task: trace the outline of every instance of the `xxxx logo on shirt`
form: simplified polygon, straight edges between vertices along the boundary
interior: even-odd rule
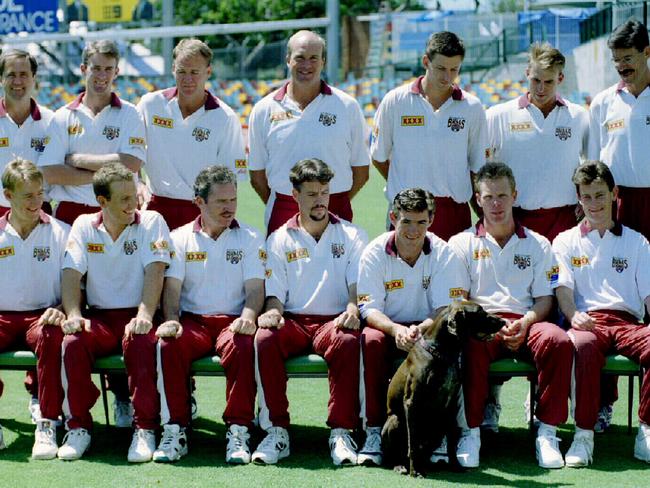
[[[297,260],[309,258],[309,253],[307,249],[305,248],[300,248],[298,249],[286,252],[286,254],[287,262],[290,263]]]
[[[607,122],[606,125],[607,131],[610,132],[615,130],[619,130],[625,127],[625,123],[624,119],[620,119],[609,122]]]
[[[277,122],[290,119],[293,118],[291,112],[287,111],[284,111],[280,112],[275,112],[270,114],[270,119],[271,123]]]
[[[384,283],[386,292],[390,292],[399,289],[403,289],[404,287],[404,280],[402,279],[395,279],[397,280],[392,280]]]
[[[207,258],[207,252],[197,251],[193,251],[195,252],[186,252],[185,256],[185,260],[188,262],[201,262],[206,260]]]
[[[5,137],[1,138],[0,139],[0,147],[9,147],[9,138]]]
[[[491,258],[491,251],[488,249],[475,249],[473,253],[473,259],[476,260],[487,259]]]
[[[590,261],[588,257],[586,256],[582,256],[578,257],[571,257],[571,265],[574,267],[580,267],[584,266],[589,265]]]
[[[533,126],[531,122],[522,122],[518,123],[512,123],[510,124],[510,128],[511,132],[526,132],[531,131],[533,130]]]
[[[370,295],[368,294],[358,294],[357,297],[357,304],[359,305],[370,302]]]
[[[454,299],[461,299],[466,297],[467,296],[467,292],[462,288],[450,288],[449,291],[449,298]]]
[[[88,243],[86,247],[88,253],[104,253],[104,244],[102,243]]]
[[[239,159],[235,160],[235,168],[238,170],[245,170],[247,167],[247,161],[244,159]]]
[[[420,115],[407,115],[401,117],[401,126],[424,126],[424,116]]]
[[[614,257],[612,259],[612,266],[618,273],[622,273],[624,270],[628,268],[628,259],[626,258]]]
[[[75,124],[75,125],[68,126],[67,131],[68,131],[68,135],[79,135],[83,134],[84,130],[83,128],[84,127],[79,124]]]
[[[0,248],[0,258],[6,258],[6,257],[15,255],[14,247],[12,246],[7,246],[9,247]]]
[[[160,117],[161,116],[154,115],[152,118],[152,124],[164,128],[172,129],[173,127],[173,119]]]

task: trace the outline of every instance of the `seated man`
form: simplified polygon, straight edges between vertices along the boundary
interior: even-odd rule
[[[289,436],[287,430],[290,422],[286,392],[287,379],[284,362],[290,357],[312,351],[324,357],[329,367],[330,396],[327,423],[331,429],[329,443],[333,464],[357,464],[356,448],[349,431],[357,426],[359,406],[359,320],[356,302],[356,283],[358,260],[367,239],[364,231],[328,212],[329,198],[329,183],[334,174],[322,160],[306,159],[295,165],[290,172],[293,194],[300,211],[270,236],[267,242],[268,258],[266,288],[266,311],[259,317],[255,345],[260,427],[268,432],[251,457],[254,462],[272,464],[289,455]]]
[[[539,398],[536,413],[540,423],[536,440],[536,454],[539,465],[545,468],[560,468],[564,466],[564,460],[559,450],[555,427],[565,421],[568,415],[567,400],[569,394],[573,349],[567,334],[557,325],[544,321],[552,308],[552,284],[558,278],[550,244],[546,238],[520,225],[513,217],[513,207],[517,196],[514,177],[509,167],[502,163],[488,163],[481,168],[475,178],[476,201],[483,211],[483,218],[473,227],[451,238],[449,244],[463,262],[471,279],[469,298],[479,304],[487,311],[500,316],[508,322],[493,341],[484,342],[470,338],[467,344],[464,359],[465,380],[463,388],[467,428],[463,429],[457,448],[458,462],[465,467],[479,467],[480,429],[488,393],[488,375],[491,362],[507,356],[522,357],[533,361],[538,371]]]
[[[61,348],[44,354],[42,343],[53,337],[60,345],[62,337],[60,326],[65,317],[59,307],[61,295],[60,272],[69,230],[69,226],[45,214],[41,209],[43,202],[43,175],[32,162],[21,159],[16,159],[8,164],[2,175],[3,194],[10,205],[10,210],[0,217],[0,312],[0,351],[25,345],[37,353],[38,361],[37,369],[39,380],[38,386],[40,394],[45,391],[50,393],[47,401],[41,402],[42,416],[37,422],[35,441],[32,453],[33,459],[50,459],[55,457],[57,452],[55,424],[60,414],[63,397],[61,386]],[[0,427],[0,449],[5,447]],[[0,380],[0,395],[4,386]]]
[[[434,316],[454,299],[466,296],[469,283],[469,279],[459,260],[445,242],[427,230],[433,223],[435,207],[434,195],[425,190],[416,188],[399,191],[393,201],[390,219],[395,230],[381,235],[372,241],[364,251],[360,262],[357,292],[359,308],[367,326],[362,333],[362,351],[364,367],[362,394],[365,398],[365,409],[360,412],[365,424],[366,441],[358,456],[358,464],[380,465],[382,461],[381,430],[386,418],[386,403],[388,384],[393,362],[398,353],[397,349],[408,351],[421,337],[421,331],[431,325]]]
[[[237,205],[237,178],[233,171],[223,166],[210,166],[200,171],[194,184],[195,202],[201,212],[198,218],[172,232],[173,254],[172,263],[166,274],[163,296],[164,323],[156,330],[159,338],[158,379],[164,432],[159,447],[153,454],[153,460],[161,462],[176,461],[187,452],[186,428],[190,423],[189,374],[192,360],[217,352],[226,371],[226,407],[223,417],[228,428],[226,461],[230,463],[249,463],[248,430],[253,425],[256,387],[255,382],[253,337],[256,330],[256,319],[264,304],[265,242],[260,232],[235,220]]]
[[[136,186],[133,173],[120,163],[109,163],[98,170],[93,177],[93,187],[101,212],[83,215],[74,222],[69,238],[63,265],[62,282],[63,307],[68,317],[61,326],[65,335],[62,346],[63,366],[61,373],[65,395],[63,406],[68,431],[58,452],[59,459],[72,460],[80,458],[89,447],[92,422],[90,410],[100,394],[91,379],[92,366],[96,358],[123,351],[131,395],[135,411],[134,420],[135,431],[129,454],[131,461],[139,443],[154,436],[153,429],[158,427],[159,401],[156,389],[155,338],[152,321],[161,295],[165,268],[170,261],[168,228],[161,216],[153,211],[136,211]],[[50,340],[43,348],[50,353],[62,347]],[[88,310],[82,306],[82,279],[84,279]],[[40,402],[48,402],[46,394]]]
[[[641,234],[617,222],[612,215],[612,204],[616,199],[618,190],[611,172],[603,162],[589,161],[576,168],[573,178],[579,201],[585,215],[582,223],[558,235],[552,245],[560,267],[556,293],[561,310],[571,326],[569,331],[576,349],[575,366],[575,414],[576,430],[573,442],[565,457],[566,465],[572,467],[585,466],[592,462],[594,444],[593,430],[599,410],[600,388],[600,372],[605,363],[605,354],[620,353],[638,362],[645,369],[639,411],[640,422],[634,449],[634,457],[650,463],[650,329],[641,323],[645,312],[650,310],[650,244]]]

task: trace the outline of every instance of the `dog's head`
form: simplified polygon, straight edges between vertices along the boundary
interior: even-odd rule
[[[484,341],[491,340],[495,335],[505,324],[504,320],[494,315],[488,313],[479,305],[470,301],[454,301],[442,313],[447,315],[443,317],[448,333],[458,337],[462,342],[470,337]]]

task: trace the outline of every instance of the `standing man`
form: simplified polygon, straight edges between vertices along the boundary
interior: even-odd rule
[[[118,74],[119,51],[114,41],[92,41],[84,48],[80,68],[85,84],[85,90],[72,102],[56,111],[48,130],[50,140],[38,161],[47,182],[52,185],[49,196],[58,203],[55,213],[56,217],[71,225],[79,214],[99,212],[92,185],[94,173],[107,164],[119,162],[135,173],[141,168],[145,153],[144,126],[134,105],[121,99],[111,90],[113,82]]]
[[[584,221],[573,228],[560,234],[553,243],[553,249],[560,264],[556,293],[561,310],[571,325],[570,332],[576,349],[575,368],[575,414],[576,430],[573,442],[565,457],[566,465],[572,467],[586,466],[592,462],[594,445],[593,429],[598,415],[600,395],[600,372],[605,363],[605,355],[612,353],[622,354],[638,362],[645,371],[640,395],[639,428],[634,447],[634,458],[650,463],[650,329],[642,324],[643,315],[650,310],[650,246],[644,236],[624,225],[614,218],[612,207],[619,191],[609,167],[601,162],[589,161],[577,168],[573,178],[579,200],[585,215]]]
[[[92,421],[90,410],[99,396],[99,391],[90,379],[95,358],[123,351],[134,410],[134,434],[128,456],[129,461],[137,462],[147,455],[151,459],[155,445],[154,429],[158,427],[159,403],[156,387],[155,350],[156,341],[152,323],[162,290],[165,267],[170,263],[169,234],[166,223],[158,213],[150,211],[137,212],[136,185],[133,172],[119,163],[105,164],[93,177],[93,187],[101,210],[95,214],[82,215],[75,222],[70,233],[63,265],[62,286],[63,309],[68,317],[61,326],[65,335],[62,347],[53,341],[44,344],[44,350],[62,349],[62,377],[65,396],[63,406],[68,431],[57,457],[66,460],[79,459],[90,445]],[[82,279],[85,284],[85,293],[88,309],[82,308]],[[40,401],[46,402],[49,397],[43,396]]]
[[[329,209],[335,214],[348,221],[352,220],[351,200],[365,184],[369,176],[369,158],[367,149],[366,126],[359,104],[351,97],[342,91],[330,86],[321,79],[321,73],[325,64],[326,50],[325,40],[314,32],[303,30],[293,35],[288,41],[286,62],[290,73],[290,79],[279,89],[271,93],[256,104],[250,116],[249,129],[249,163],[252,186],[267,206],[265,218],[269,234],[282,225],[298,211],[288,176],[291,168],[298,161],[308,158],[318,158],[326,162],[333,171]]]
[[[528,92],[517,99],[493,106],[486,111],[488,132],[488,152],[491,160],[503,162],[511,168],[518,187],[517,196],[517,206],[513,209],[515,218],[522,225],[552,241],[558,233],[573,227],[576,223],[576,197],[571,178],[575,169],[586,154],[589,129],[588,113],[584,108],[563,99],[557,91],[564,79],[565,56],[547,43],[535,43],[530,48],[526,76],[528,80]]]
[[[290,177],[299,212],[269,237],[267,242],[268,256],[265,312],[259,317],[255,345],[260,427],[268,432],[251,457],[254,462],[272,464],[289,455],[289,436],[287,430],[290,422],[286,392],[287,378],[284,364],[286,359],[313,350],[327,361],[329,369],[330,397],[327,423],[331,429],[329,443],[333,464],[357,464],[356,446],[349,433],[357,426],[359,411],[359,314],[356,304],[356,284],[358,261],[367,239],[365,232],[328,212],[330,182],[335,174],[321,159],[305,159],[291,168]]]
[[[231,108],[204,88],[212,73],[212,50],[203,42],[197,39],[182,39],[173,50],[173,69],[177,86],[144,95],[138,104],[146,129],[147,151],[147,174],[152,197],[147,208],[161,213],[171,229],[177,228],[198,216],[199,210],[194,203],[193,185],[199,172],[208,165],[220,163],[228,167],[242,178],[246,176],[245,148],[239,118]]]
[[[545,468],[561,468],[565,464],[559,449],[555,427],[566,420],[568,414],[567,401],[570,389],[573,348],[568,336],[559,326],[544,321],[552,308],[552,285],[557,279],[557,272],[550,244],[546,238],[524,227],[513,218],[513,209],[517,196],[513,172],[504,163],[488,163],[476,174],[476,201],[483,211],[483,217],[476,225],[450,239],[449,244],[464,264],[471,280],[469,298],[483,307],[487,312],[495,314],[506,320],[506,324],[492,341],[484,342],[470,338],[467,343],[464,358],[465,381],[463,387],[466,419],[468,428],[463,429],[457,448],[457,457],[461,466],[472,468],[479,466],[479,454],[481,443],[479,427],[483,419],[485,405],[488,395],[488,378],[490,362],[513,355],[533,361],[538,372],[539,398],[536,414],[540,422],[536,440],[536,454],[539,465]]]
[[[385,192],[389,202],[393,201],[397,193],[407,188],[420,187],[434,194],[437,216],[429,230],[445,240],[471,225],[471,215],[468,203],[472,195],[471,172],[476,171],[484,164],[487,141],[485,114],[481,102],[456,85],[465,51],[462,40],[452,32],[439,32],[430,36],[422,59],[425,75],[411,83],[394,89],[385,96],[376,113],[371,154],[374,165],[387,181]]]
[[[250,463],[249,430],[253,426],[256,388],[255,384],[253,339],[256,329],[256,319],[264,304],[264,287],[266,252],[263,235],[258,231],[235,220],[237,205],[237,177],[231,169],[223,166],[209,166],[200,172],[194,185],[195,202],[201,212],[199,217],[171,233],[174,255],[166,276],[163,297],[164,322],[158,329],[158,384],[161,401],[161,414],[164,431],[160,444],[152,459],[161,462],[176,461],[187,452],[186,428],[190,421],[188,380],[192,361],[211,353],[217,353],[226,372],[226,407],[223,417],[228,429],[226,463]]]
[[[42,417],[38,417],[32,459],[50,459],[56,457],[56,421],[61,413],[63,394],[61,386],[61,341],[63,335],[60,326],[66,318],[60,309],[61,297],[61,267],[68,234],[69,226],[45,214],[41,209],[44,197],[43,186],[43,175],[32,162],[17,158],[8,164],[2,174],[3,195],[11,208],[0,216],[0,327],[0,352],[26,344],[38,357],[37,370],[39,378],[38,388],[42,398],[46,396],[48,401],[42,401]],[[42,343],[51,341],[60,346],[44,352]],[[5,447],[0,427],[0,449]],[[0,380],[0,395],[4,386]]]
[[[365,443],[358,456],[358,464],[382,465],[381,430],[386,418],[386,397],[393,361],[399,350],[408,351],[422,336],[422,331],[431,325],[433,317],[453,300],[466,297],[470,281],[460,261],[444,241],[427,230],[434,219],[435,199],[431,192],[418,188],[401,190],[394,198],[390,219],[395,230],[379,236],[366,247],[360,260],[357,293],[359,308],[366,325],[362,333],[362,352],[364,368],[362,395],[365,400],[361,413],[366,433]]]

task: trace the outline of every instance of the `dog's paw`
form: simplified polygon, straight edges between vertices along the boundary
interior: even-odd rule
[[[410,477],[417,478],[424,478],[425,476],[421,473],[417,471],[413,471],[409,473]]]
[[[408,473],[408,471],[406,467],[402,465],[398,465],[400,466],[396,466],[393,468],[394,472],[395,472],[402,475],[407,475]]]

